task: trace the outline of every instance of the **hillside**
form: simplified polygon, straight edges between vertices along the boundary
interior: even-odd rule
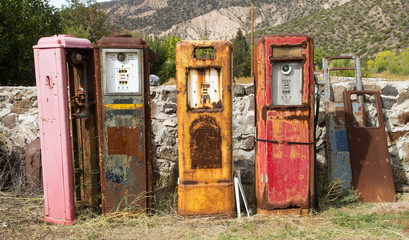
[[[386,50],[401,51],[409,47],[409,15],[407,14],[409,9],[409,0],[374,0],[370,1],[360,0],[353,0],[345,4],[331,9],[319,11],[308,16],[292,20],[283,24],[257,31],[255,36],[259,37],[263,35],[283,32],[294,33],[304,33],[313,37],[316,48],[320,48],[325,52],[331,55],[335,55],[349,52],[356,53],[364,57],[374,57],[378,52]]]
[[[229,39],[233,38],[239,28],[246,34],[250,31],[251,20],[250,1],[246,0],[180,0],[176,1],[160,0],[121,0],[111,2],[101,3],[101,8],[106,11],[111,22],[115,27],[118,32],[122,29],[133,30],[137,32],[145,34],[168,35],[172,34],[177,36],[184,40],[199,39]],[[255,29],[263,29],[277,25],[293,19],[303,17],[321,10],[335,7],[350,1],[348,0],[288,0],[284,1],[274,0],[264,0],[262,1],[255,1]]]

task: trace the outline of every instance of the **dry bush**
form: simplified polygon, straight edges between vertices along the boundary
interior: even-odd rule
[[[24,169],[21,163],[21,159],[19,155],[14,151],[12,142],[6,137],[4,133],[0,135],[0,190],[6,190],[10,191],[19,192],[23,190],[25,186],[25,174]]]

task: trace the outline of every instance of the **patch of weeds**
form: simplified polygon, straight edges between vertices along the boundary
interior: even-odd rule
[[[191,240],[200,240],[201,239],[200,235],[196,234],[195,235],[197,236],[190,236],[186,239]]]
[[[405,201],[409,201],[409,194],[397,193],[395,196],[395,200],[398,202]]]
[[[342,205],[350,204],[351,203],[355,203],[359,197],[359,194],[357,190],[351,189],[344,189],[341,194],[339,199],[339,203]]]
[[[243,184],[243,189],[245,193],[246,198],[248,205],[248,206],[252,211],[253,214],[255,214],[255,209],[257,209],[257,206],[255,192],[255,187],[254,183],[250,183],[252,184]],[[243,203],[243,208],[241,209],[245,209]]]
[[[223,221],[222,220],[221,225],[225,226],[229,226],[233,223],[231,221],[225,220],[227,221]]]
[[[0,190],[4,190],[13,191],[17,193],[21,192],[21,191],[25,190],[26,181],[25,178],[25,173],[22,163],[21,165],[21,160],[17,152],[13,148],[13,144],[10,139],[6,136],[7,134],[4,128],[0,128]],[[1,126],[1,120],[0,123]]]
[[[280,238],[284,239],[291,238],[301,238],[306,236],[304,231],[300,231],[299,228],[294,225],[291,225],[287,223],[285,223],[283,227],[284,228],[279,229],[278,232],[270,234],[268,235],[272,238]]]
[[[372,208],[376,206],[374,203],[363,203],[363,206],[367,208]]]
[[[26,209],[27,212],[30,212],[35,209],[39,208],[39,206],[28,206]]]
[[[231,232],[238,232],[239,230],[237,226],[231,226],[230,229]]]
[[[332,212],[333,216],[332,221],[335,225],[342,227],[347,228],[354,230],[361,230],[371,234],[378,237],[395,239],[404,236],[397,232],[407,228],[409,212],[392,213],[382,214],[377,213],[363,214],[362,213],[352,214],[351,215],[342,211],[336,210]]]
[[[218,239],[221,240],[240,240],[244,239],[244,237],[240,235],[233,234],[227,233],[221,233],[218,235]]]
[[[242,224],[242,227],[248,231],[250,232],[254,232],[256,227],[252,222],[246,222]]]
[[[353,229],[358,229],[370,227],[386,227],[383,223],[379,221],[380,219],[379,215],[377,213],[365,214],[360,214],[351,215],[343,211],[338,210],[334,210],[336,211],[333,211],[333,215],[332,222],[337,225],[339,226],[348,228]]]
[[[323,172],[326,178],[321,177],[319,181],[319,187],[318,191],[319,201],[319,205],[321,209],[327,209],[331,206],[341,207],[342,206],[353,203],[359,198],[359,194],[357,190],[345,188],[342,187],[344,181],[340,179],[335,180],[328,183],[327,175],[328,177],[327,172]]]
[[[98,238],[99,236],[99,234],[97,233],[89,233],[91,234],[87,234],[87,236],[83,239],[88,240],[93,240]]]
[[[396,229],[402,229],[400,230],[409,229],[409,211],[405,211],[403,212],[397,212],[389,213],[381,215],[380,220],[386,224]]]
[[[96,218],[97,217],[101,214],[99,209],[87,207],[80,207],[76,208],[76,213],[78,214],[77,218],[77,222],[85,221]]]
[[[154,203],[155,208],[155,212],[159,213],[160,214],[167,214],[171,213],[172,214],[176,214],[177,212],[178,202],[177,204],[178,198],[177,193],[177,189],[171,191],[167,191],[163,190],[164,191],[160,192],[159,191],[155,193],[155,205]]]

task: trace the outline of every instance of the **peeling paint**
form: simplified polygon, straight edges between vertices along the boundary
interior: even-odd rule
[[[314,96],[310,93],[314,93],[313,74],[313,46],[311,37],[303,35],[274,35],[264,37],[258,40],[255,47],[255,78],[256,92],[255,96],[256,108],[257,141],[256,156],[256,195],[258,207],[258,212],[274,214],[283,211],[276,211],[280,209],[292,208],[307,209],[314,208],[314,158],[313,117]],[[267,181],[263,182],[259,176],[265,176]],[[293,70],[298,74],[290,74]],[[282,83],[275,83],[282,80]]]
[[[327,145],[326,148],[326,153],[328,164],[328,174],[329,181],[338,182],[342,188],[351,188],[352,184],[352,178],[350,160],[350,156],[346,129],[345,110],[344,102],[335,101],[331,90],[331,80],[330,71],[339,70],[347,70],[354,71],[356,84],[358,90],[362,90],[362,85],[360,59],[358,56],[352,55],[346,55],[348,56],[332,57],[327,57],[323,58],[323,65],[325,88],[325,93],[324,97],[325,101],[325,112],[326,134]],[[333,67],[330,66],[330,61],[342,59],[350,60],[354,62],[354,67],[345,68]],[[358,108],[358,103],[354,101],[354,115],[358,116],[362,116]],[[362,117],[358,119],[362,121]]]
[[[229,41],[182,41],[177,44],[176,51],[177,79],[177,101],[179,170],[178,199],[178,214],[185,216],[230,215],[234,214],[234,198],[232,172],[232,94],[231,90],[232,68],[232,47]],[[213,51],[213,57],[196,57],[195,49],[207,49]]]

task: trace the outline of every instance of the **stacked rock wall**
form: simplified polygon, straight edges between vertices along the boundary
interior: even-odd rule
[[[388,143],[397,190],[409,191],[409,81],[390,81],[379,79],[364,79],[364,90],[375,90],[381,93],[386,130],[388,135]],[[152,116],[154,172],[157,187],[172,186],[176,185],[178,167],[177,163],[178,155],[178,150],[176,106],[176,86],[165,86],[151,87],[152,101]],[[23,157],[27,145],[39,136],[36,93],[35,87],[0,87],[0,107],[1,131],[13,144],[15,150]],[[233,147],[234,169],[242,169],[242,182],[249,184],[254,183],[254,149],[255,141],[254,88],[252,84],[235,84],[233,88]],[[325,165],[325,146],[324,100],[321,96],[319,123],[317,131],[317,140],[318,161]],[[352,90],[356,88],[351,78],[336,78],[333,82],[333,92],[336,100],[342,100],[342,93],[345,89]]]
[[[12,150],[19,154],[23,158],[25,152],[26,146],[39,137],[38,108],[36,91],[35,87],[0,87],[0,133],[7,137],[12,143]]]

